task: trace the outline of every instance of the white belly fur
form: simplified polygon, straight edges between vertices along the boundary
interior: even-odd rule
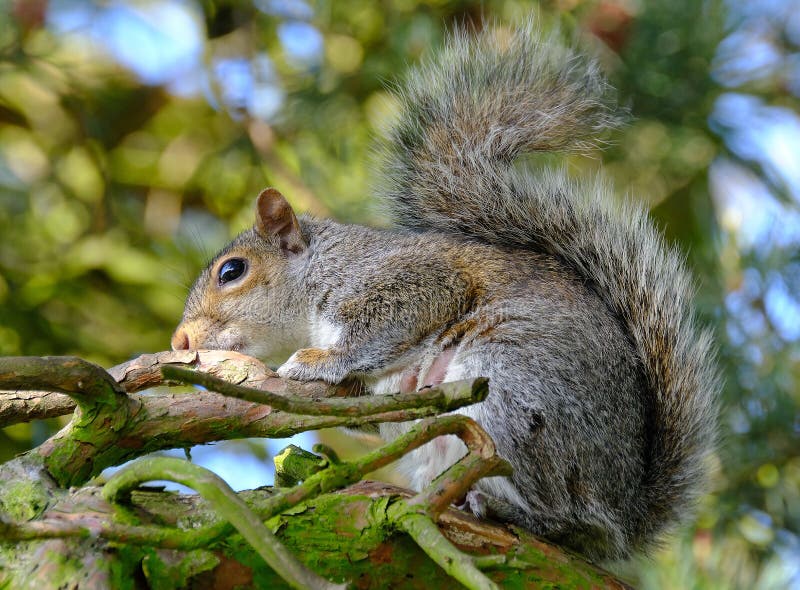
[[[395,464],[398,470],[408,478],[410,487],[416,490],[422,490],[436,477],[466,454],[467,448],[458,437],[451,435],[439,437],[406,455]],[[489,495],[500,498],[520,507],[527,505],[507,477],[493,477],[480,480],[476,488]],[[469,371],[469,360],[464,358],[459,347],[449,366],[444,379],[445,383],[475,376],[475,370]],[[374,395],[384,395],[398,392],[402,372],[398,371],[378,379],[369,386]],[[381,437],[385,440],[392,440],[411,429],[416,422],[384,423],[379,425]],[[483,404],[479,403],[456,410],[455,413],[468,416],[485,425],[491,418],[483,413]],[[426,374],[437,355],[433,354],[426,357],[419,363],[421,367],[418,378],[418,383],[424,383]]]
[[[450,435],[439,437],[405,456],[396,463],[399,470],[408,478],[411,487],[418,490],[422,489],[433,479],[465,454],[467,449],[458,437]],[[374,395],[384,395],[399,392],[400,372],[395,372],[376,381],[370,388]],[[386,440],[391,440],[411,429],[416,422],[384,423],[379,425],[381,436]],[[445,381],[452,381],[464,378],[465,368],[459,360],[458,350],[446,371]],[[418,383],[424,383],[427,372],[435,358],[435,354],[421,360]],[[476,418],[480,411],[474,405],[459,410],[456,412]]]

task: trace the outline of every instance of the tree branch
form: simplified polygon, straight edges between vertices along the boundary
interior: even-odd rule
[[[202,350],[198,351],[168,351],[151,354],[146,354],[111,368],[108,372],[124,392],[133,393],[158,386],[175,384],[163,377],[161,370],[166,366],[192,368],[236,384],[311,397],[324,397],[328,396],[351,397],[361,395],[361,385],[355,381],[333,386],[317,382],[309,383],[291,382],[280,378],[257,359],[231,351]],[[65,394],[57,392],[62,390],[50,387],[50,383],[38,385],[21,375],[15,375],[13,370],[19,360],[27,357],[7,357],[3,359],[7,372],[0,371],[0,428],[21,422],[54,417],[71,413],[76,407],[75,399]]]
[[[44,390],[63,393],[69,396],[83,409],[90,410],[99,405],[108,404],[117,405],[126,393],[106,371],[97,365],[76,357],[0,357],[0,387],[17,391]]]
[[[496,587],[492,579],[510,580],[510,576],[527,585],[543,564],[529,543],[498,555],[480,556],[488,541],[480,534],[468,554],[463,553],[464,533],[454,539],[442,534],[453,514],[446,511],[452,501],[462,496],[481,477],[510,473],[509,465],[496,455],[493,442],[473,420],[458,414],[425,419],[393,441],[353,462],[341,462],[333,451],[318,445],[322,458],[308,454],[292,468],[291,457],[282,457],[285,480],[296,485],[275,493],[234,493],[215,476],[180,459],[147,459],[124,469],[110,479],[104,495],[109,498],[141,497],[133,488],[146,481],[165,478],[192,486],[212,501],[202,520],[178,520],[171,511],[154,520],[139,507],[135,511],[111,506],[91,486],[68,492],[67,486],[81,483],[102,468],[154,450],[244,436],[280,436],[325,426],[357,426],[382,421],[405,421],[450,410],[484,399],[487,392],[486,380],[450,384],[411,394],[343,400],[330,397],[355,393],[320,383],[298,383],[278,378],[253,359],[218,351],[211,364],[229,379],[263,388],[245,387],[179,369],[161,371],[166,364],[203,366],[201,356],[185,357],[183,352],[143,356],[110,373],[77,358],[6,359],[0,366],[0,383],[15,388],[45,388],[63,391],[77,400],[79,407],[68,426],[38,448],[0,466],[0,539],[20,541],[22,554],[13,558],[15,572],[31,572],[23,579],[45,581],[58,572],[60,579],[73,579],[83,570],[113,586],[122,565],[101,566],[110,541],[125,548],[114,560],[132,559],[134,572],[169,571],[184,582],[224,559],[240,567],[261,568],[242,553],[254,551],[295,587],[329,584],[295,561],[288,549],[332,579],[356,578],[358,548],[344,550],[343,539],[368,541],[369,551],[377,551],[395,530],[408,533],[437,565],[471,589]],[[342,499],[331,493],[442,435],[460,436],[468,453],[417,495],[371,496],[365,513],[340,505],[328,518],[339,524],[330,532],[334,545],[320,552],[345,553],[345,570],[326,570],[317,557],[308,556],[309,534],[299,535],[300,545],[281,546],[268,531],[283,531],[286,523],[309,512],[314,537],[325,525],[325,508]],[[222,390],[225,396],[210,392],[136,394],[123,391],[160,383],[174,383],[176,378]],[[614,585],[597,572],[577,568],[588,585]],[[52,553],[71,556],[63,574],[55,561],[38,557]],[[158,551],[188,552],[157,561]],[[425,579],[438,580],[439,570],[426,570]],[[260,569],[257,585],[262,585],[267,570]],[[243,536],[231,536],[231,521]],[[9,559],[0,550],[0,566]],[[363,528],[345,533],[354,523]],[[305,414],[290,414],[277,407]],[[249,497],[252,510],[242,501]],[[179,562],[171,571],[169,561]]]
[[[0,396],[0,429],[17,423],[30,422],[37,419],[44,419],[56,417],[73,412],[76,406],[75,400],[64,394],[50,391],[1,391]]]
[[[110,388],[115,393],[99,400],[90,395],[68,392],[81,398],[82,408],[68,425],[28,454],[40,459],[60,486],[79,485],[109,466],[116,465],[150,452],[170,448],[182,448],[215,441],[249,437],[281,438],[305,431],[338,426],[354,427],[384,421],[406,421],[433,415],[481,400],[486,396],[486,381],[455,384],[377,401],[370,397],[324,402],[340,401],[339,408],[353,402],[363,415],[324,416],[296,415],[278,411],[266,405],[229,398],[212,392],[124,394],[111,377],[94,364],[68,359],[32,359],[11,357],[3,360],[5,371],[0,374],[0,387],[35,389],[58,386],[63,391],[77,389],[78,382]],[[296,408],[313,410],[325,398],[357,393],[352,384],[332,386],[319,382],[302,383],[279,378],[256,360],[236,353],[218,351],[182,352],[143,356],[115,370],[116,377],[132,389],[172,381],[154,375],[170,364],[194,364],[205,370],[211,367],[220,375],[268,389],[270,400],[280,403],[287,398]],[[33,367],[54,378],[23,379],[21,375],[34,375]],[[54,377],[65,366],[72,380]],[[23,371],[15,371],[16,362],[21,362]],[[348,410],[340,410],[344,414],[353,414]]]
[[[387,525],[409,533],[425,552],[448,572],[470,589],[496,588],[468,557],[463,554],[438,532],[433,520],[450,504],[450,499],[460,496],[481,477],[511,473],[508,464],[497,456],[492,439],[471,419],[460,414],[426,419],[395,440],[351,463],[340,462],[332,451],[328,451],[327,467],[317,470],[320,458],[310,465],[315,473],[306,476],[303,482],[270,498],[254,513],[215,475],[188,462],[170,458],[148,458],[133,464],[116,473],[103,488],[103,497],[112,502],[128,500],[131,491],[144,482],[165,479],[191,486],[217,506],[219,516],[237,528],[263,558],[291,584],[296,587],[314,575],[297,564],[262,525],[261,521],[316,497],[359,481],[365,474],[389,463],[442,435],[455,434],[465,442],[468,452],[427,488],[410,500],[397,500],[386,513]],[[136,543],[138,539],[152,546],[188,549],[199,548],[227,533],[230,527],[220,520],[193,532],[191,537],[171,528],[160,531],[149,528],[95,530],[94,534],[122,534],[128,543]],[[44,527],[39,523],[35,527],[9,526],[0,530],[7,537],[34,539],[32,533],[64,535],[64,526]],[[85,536],[86,528],[73,529],[74,534]],[[412,397],[401,400],[405,404],[414,402]],[[426,397],[420,395],[418,401],[425,401]]]
[[[101,499],[98,487],[78,488],[44,514],[41,520],[10,525],[0,522],[0,537],[6,540],[61,539],[61,546],[46,546],[74,560],[76,548],[90,545],[94,550],[77,561],[79,575],[94,561],[132,576],[141,571],[142,559],[161,580],[189,580],[198,587],[230,588],[232,572],[241,572],[241,587],[283,587],[275,574],[246,556],[254,552],[229,534],[193,553],[176,553],[170,550],[149,550],[143,554],[126,547],[125,551],[109,551],[105,538],[120,544],[148,544],[139,536],[142,531],[165,531],[163,524],[184,523],[182,531],[187,538],[216,514],[208,501],[197,495],[188,496],[141,490],[132,492],[132,504],[128,524],[117,522],[116,511]],[[450,587],[453,579],[401,536],[393,535],[387,519],[387,507],[399,500],[411,498],[414,493],[386,483],[362,481],[335,494],[326,494],[303,503],[303,508],[277,516],[267,524],[290,550],[328,579],[357,579],[363,587],[386,587],[392,584],[438,588]],[[623,590],[630,588],[603,571],[523,531],[483,521],[451,507],[441,514],[437,526],[445,538],[504,587],[523,588],[604,588]],[[41,590],[58,588],[50,568],[41,559],[43,545],[19,545],[14,579],[37,580]],[[261,489],[238,493],[251,509],[259,515],[275,490]],[[181,556],[208,564],[188,573],[182,569],[186,562]]]

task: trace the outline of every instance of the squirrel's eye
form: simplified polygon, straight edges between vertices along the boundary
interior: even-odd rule
[[[223,263],[219,270],[218,281],[220,285],[233,281],[240,277],[245,273],[247,266],[245,259],[233,258]]]

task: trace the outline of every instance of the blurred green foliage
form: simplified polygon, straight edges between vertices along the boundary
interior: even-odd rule
[[[798,222],[798,188],[786,180],[759,142],[744,147],[735,125],[715,113],[723,96],[750,96],[760,110],[779,108],[796,117],[798,110],[798,28],[791,29],[791,1],[757,8],[744,2],[550,0],[537,6],[522,1],[418,0],[223,1],[123,2],[0,0],[0,354],[75,354],[109,366],[139,353],[166,349],[189,284],[205,260],[233,234],[250,224],[253,198],[263,186],[277,186],[298,209],[360,223],[382,223],[369,201],[369,145],[394,112],[386,86],[440,42],[454,24],[475,26],[492,19],[512,25],[533,11],[561,20],[565,34],[579,36],[597,52],[633,117],[605,151],[566,160],[571,173],[590,174],[602,165],[621,191],[646,200],[669,238],[686,252],[699,280],[701,313],[717,330],[725,389],[715,493],[704,499],[700,520],[651,560],[632,565],[626,573],[646,588],[780,587],[800,579],[800,387],[800,323],[798,237],[780,224]],[[117,51],[124,39],[112,18],[138,22],[139,31],[157,30],[161,4],[182,12],[185,37],[196,35],[197,45],[178,66],[148,45],[158,38],[131,35],[127,54]],[[0,432],[0,460],[37,443],[57,425],[48,423],[16,426]],[[750,194],[752,208],[769,212],[756,239],[743,239],[733,188]],[[770,46],[771,61],[759,69],[741,62],[735,35],[743,43],[754,37]],[[743,110],[741,125],[759,131]],[[136,57],[148,63],[151,70],[136,69]]]

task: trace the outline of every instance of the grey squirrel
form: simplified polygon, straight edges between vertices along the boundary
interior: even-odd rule
[[[473,37],[457,32],[442,52],[413,71],[397,94],[401,115],[381,147],[382,196],[396,224],[394,229],[376,229],[295,215],[281,193],[267,188],[257,199],[255,225],[224,248],[201,274],[188,296],[183,318],[172,339],[173,349],[229,348],[267,359],[296,350],[277,372],[286,378],[338,382],[351,375],[362,379],[373,394],[384,394],[462,378],[488,376],[491,393],[485,402],[462,410],[483,425],[514,469],[513,476],[482,479],[469,502],[474,511],[507,520],[597,560],[623,558],[654,543],[665,529],[688,516],[706,480],[705,458],[714,448],[718,380],[709,332],[698,329],[692,309],[692,286],[680,255],[667,246],[639,206],[617,203],[602,179],[573,181],[557,170],[538,174],[514,164],[522,154],[584,148],[616,120],[609,89],[592,60],[528,23],[513,31],[492,28]],[[426,484],[465,451],[457,438],[436,439],[405,459],[405,467],[416,487]],[[409,425],[381,425],[381,435],[391,439]]]

